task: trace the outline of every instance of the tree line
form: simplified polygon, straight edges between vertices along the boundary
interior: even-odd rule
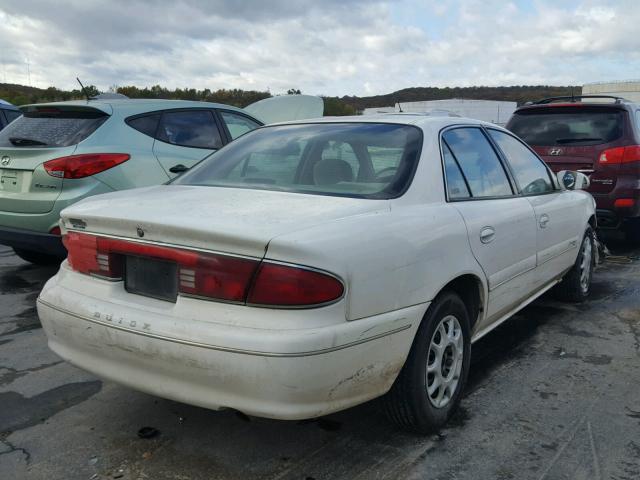
[[[416,87],[403,89],[389,94],[363,97],[353,96],[332,97],[324,95],[325,115],[331,116],[354,115],[369,107],[383,107],[405,102],[456,98],[513,101],[520,105],[528,101],[553,96],[561,96],[581,93],[581,87],[577,86],[523,86],[489,87],[485,86],[469,87]],[[213,102],[236,106],[242,108],[252,103],[273,96],[267,91],[232,89],[210,89],[180,88],[170,89],[157,85],[149,87],[121,86],[113,85],[108,91],[125,95],[130,98],[175,99]],[[0,83],[0,98],[16,105],[82,99],[86,98],[84,92],[79,89],[63,90],[53,87],[42,89],[23,85]],[[86,89],[91,97],[103,92],[92,85],[87,85]],[[302,93],[299,89],[291,88],[287,94],[298,94]]]

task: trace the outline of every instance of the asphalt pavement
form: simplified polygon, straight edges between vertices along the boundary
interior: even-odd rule
[[[117,479],[290,479],[309,480],[332,479],[556,479],[640,479],[640,247],[633,247],[616,238],[604,238],[612,253],[595,274],[592,299],[581,305],[563,304],[546,295],[474,345],[469,383],[460,409],[447,428],[434,435],[420,436],[403,432],[388,422],[376,401],[314,421],[288,422],[251,418],[234,411],[215,412],[143,394],[97,378],[62,361],[48,349],[34,306],[40,288],[57,269],[29,265],[13,255],[11,250],[0,246],[0,479],[92,480]]]

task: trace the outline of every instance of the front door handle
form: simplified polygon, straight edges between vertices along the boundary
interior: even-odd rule
[[[542,214],[539,219],[539,224],[541,228],[546,228],[547,225],[549,221],[549,216],[546,214]]]
[[[170,172],[173,173],[182,173],[188,170],[190,168],[182,164],[177,164],[169,169]]]
[[[485,244],[489,243],[493,240],[495,235],[495,231],[493,227],[487,226],[482,229],[480,233],[480,241]]]

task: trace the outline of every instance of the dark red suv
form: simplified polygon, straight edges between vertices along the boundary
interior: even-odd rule
[[[505,126],[528,143],[546,162],[554,171],[569,170],[579,171],[589,176],[591,184],[588,190],[596,200],[598,228],[623,229],[630,240],[640,242],[640,106],[618,97],[602,96],[551,97],[518,108]]]

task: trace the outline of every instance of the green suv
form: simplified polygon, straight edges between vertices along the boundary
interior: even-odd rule
[[[305,115],[322,116],[317,97],[295,96],[300,99],[278,97],[257,102],[255,111],[263,114],[259,119],[244,110],[220,104],[191,101],[125,99],[77,101],[21,106],[23,115],[0,132],[0,244],[11,246],[22,259],[35,263],[54,263],[67,255],[62,244],[58,224],[60,210],[86,197],[118,190],[162,184],[189,168],[214,151],[246,132],[255,129],[270,120],[266,114],[271,107],[276,111],[275,119],[300,117],[300,104],[311,103],[315,108],[305,110]]]

